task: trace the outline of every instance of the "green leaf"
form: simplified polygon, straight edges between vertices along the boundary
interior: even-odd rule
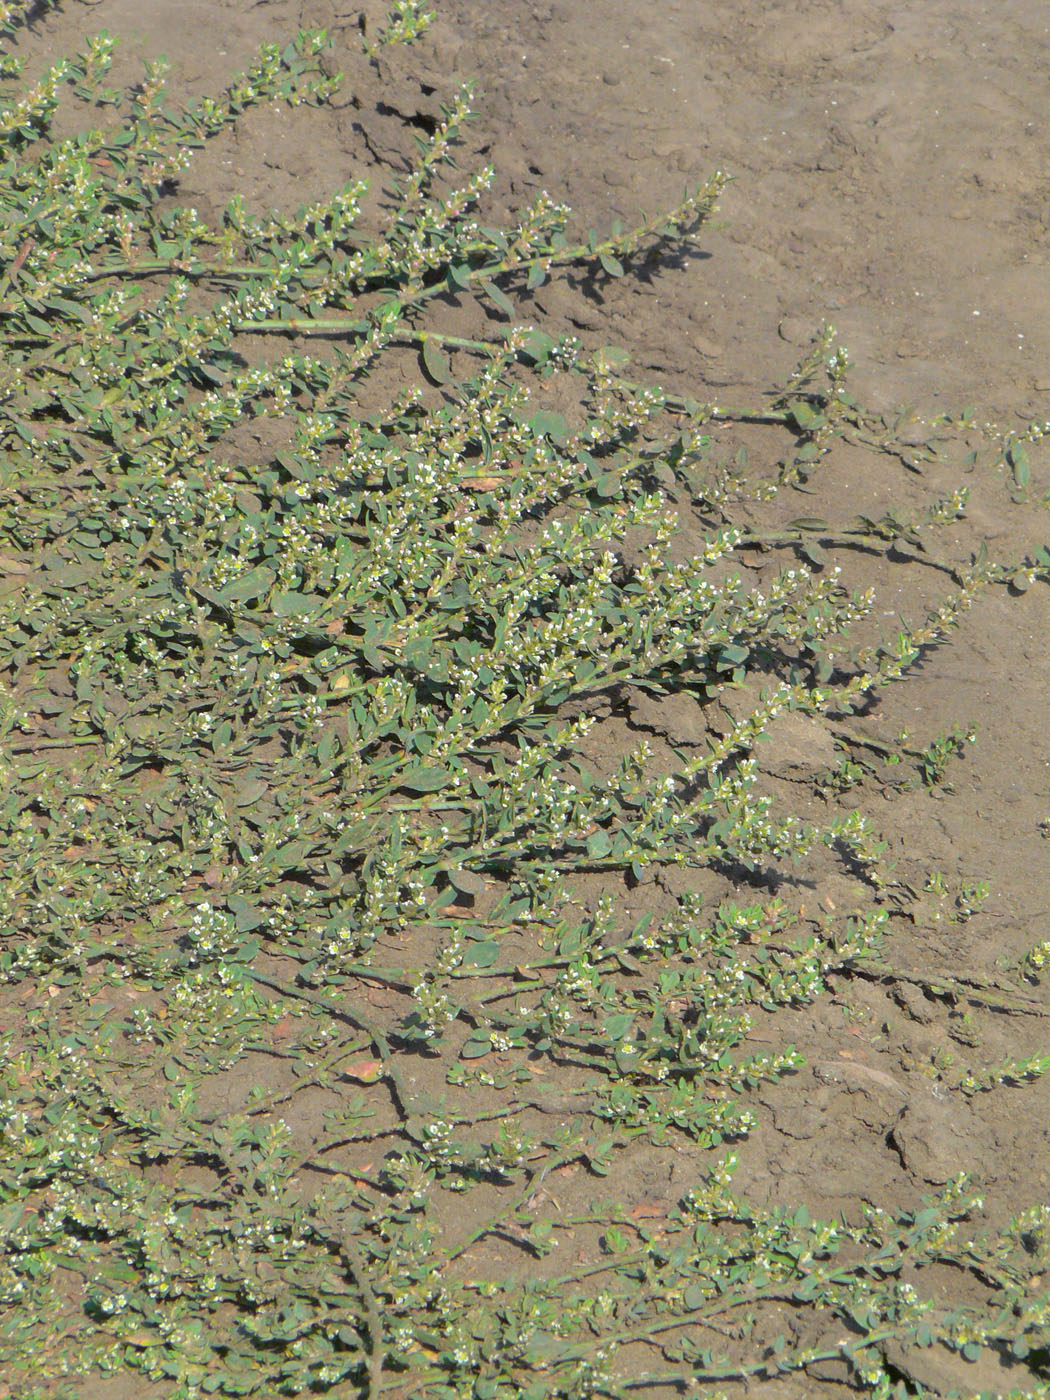
[[[463,965],[484,968],[492,967],[498,960],[500,953],[500,945],[495,942],[486,942],[472,945],[466,952],[463,959]]]
[[[1015,484],[1020,488],[1024,488],[1029,484],[1031,477],[1031,469],[1026,449],[1022,443],[1016,442],[1010,446],[1006,454],[1007,460],[1011,468]]]
[[[796,401],[789,406],[789,413],[797,426],[801,431],[811,432],[824,425],[827,421],[823,414],[815,411],[810,405],[803,401]]]
[[[318,610],[327,600],[316,594],[293,592],[283,592],[278,594],[271,600],[270,609],[276,616],[289,618],[306,616]]]
[[[254,600],[266,594],[274,582],[275,575],[271,569],[264,566],[257,566],[236,577],[219,591],[218,596],[225,602]]]
[[[533,331],[524,337],[521,352],[523,357],[537,366],[545,364],[551,353],[557,346],[557,341],[549,335],[540,331]]]
[[[595,360],[602,366],[608,369],[616,371],[622,370],[630,362],[630,353],[625,349],[618,346],[607,345],[599,348],[595,355]]]
[[[421,766],[417,766],[406,770],[396,778],[396,785],[415,793],[425,793],[437,791],[446,786],[452,779],[453,775],[448,771]]]
[[[607,832],[603,830],[599,830],[591,835],[587,841],[587,852],[590,857],[597,859],[606,855],[612,850],[612,842]]]
[[[310,481],[316,477],[317,467],[312,461],[297,454],[289,452],[275,454],[275,460],[294,480],[303,481]]]
[[[486,888],[486,882],[482,876],[468,869],[450,868],[446,873],[451,883],[458,892],[471,896],[482,894]]]
[[[559,445],[569,436],[569,427],[567,422],[561,414],[541,409],[528,420],[528,426],[533,433],[538,436],[546,436]]]
[[[617,1013],[606,1018],[603,1027],[605,1035],[609,1041],[616,1043],[620,1042],[632,1027],[634,1020],[634,1013]]]
[[[234,806],[243,807],[254,805],[269,791],[269,784],[261,777],[249,775],[239,776],[232,781],[233,798]]]
[[[236,929],[240,932],[249,932],[259,927],[265,922],[266,916],[259,908],[240,895],[229,895],[226,902],[229,912],[233,915]]]
[[[615,278],[619,278],[623,276],[625,271],[621,262],[609,253],[601,253],[599,256],[599,262],[608,275]]]
[[[308,848],[304,841],[291,841],[280,847],[273,857],[274,862],[278,869],[283,870],[297,869],[303,864]]]
[[[437,342],[427,337],[423,342],[421,352],[421,360],[424,371],[431,380],[438,385],[443,385],[451,381],[454,377],[450,361]]]
[[[549,1358],[554,1356],[563,1349],[564,1343],[560,1336],[533,1330],[522,1350],[522,1355],[528,1364],[533,1367],[538,1368],[546,1363]]]
[[[338,736],[333,729],[327,729],[323,735],[317,746],[317,760],[322,769],[327,769],[331,765],[339,746]]]
[[[498,308],[502,312],[511,320],[515,319],[516,313],[514,305],[496,284],[490,280],[484,280],[481,285],[484,291]]]

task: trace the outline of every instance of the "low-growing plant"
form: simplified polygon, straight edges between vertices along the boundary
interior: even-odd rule
[[[637,227],[571,238],[567,210],[544,193],[504,228],[483,222],[487,168],[451,182],[472,94],[462,88],[365,227],[363,178],[295,213],[254,214],[238,195],[214,225],[171,197],[194,152],[261,102],[322,103],[337,83],[316,66],[325,35],[269,46],[224,95],[175,110],[159,63],[127,94],[104,91],[114,41],[102,34],[28,84],[15,54],[4,59],[0,412],[2,842],[0,975],[4,1010],[2,1328],[6,1373],[20,1396],[77,1395],[85,1377],[138,1371],[169,1395],[614,1396],[784,1375],[830,1364],[877,1396],[907,1391],[887,1344],[1013,1354],[1024,1386],[1045,1377],[1047,1210],[983,1237],[965,1182],[894,1218],[872,1207],[848,1222],[750,1206],[733,1187],[729,1144],[755,1121],[750,1089],[800,1066],[792,1045],[758,1053],[746,1040],[756,1011],[805,1005],[880,949],[889,881],[878,832],[854,810],[816,822],[781,807],[762,783],[757,742],[781,713],[847,717],[945,637],[980,588],[1042,565],[952,564],[953,592],[894,640],[851,641],[873,606],[832,564],[858,540],[893,557],[965,507],[960,493],[916,520],[750,524],[744,508],[810,476],[841,436],[892,449],[893,432],[850,397],[845,356],[824,333],[791,380],[751,410],[695,401],[625,379],[620,355],[525,323],[528,294],[568,269],[615,281],[702,232],[726,180],[719,173]],[[690,696],[698,719],[726,692],[752,697],[735,721],[688,750],[639,742],[617,759],[598,741],[604,721],[644,697]],[[640,1218],[603,1194],[602,1178],[632,1154],[686,1143],[696,1185],[658,1218]],[[817,920],[768,889],[770,872],[819,870],[834,860],[867,882],[859,907]],[[623,892],[669,867],[718,876],[725,897],[683,894],[668,913],[627,917]],[[750,483],[717,463],[740,422],[782,431],[785,451],[771,478]],[[485,339],[443,333],[439,310],[448,298],[477,298],[503,327]],[[51,130],[59,103],[100,99],[103,124],[60,139]],[[416,37],[427,14],[405,2],[364,52]],[[582,1167],[594,1178],[586,1206],[552,1207],[550,1182]],[[937,1283],[946,1268],[967,1273],[969,1300],[946,1309]],[[733,562],[758,549],[789,561],[748,582]],[[696,544],[670,558],[682,527],[670,497],[684,503]],[[1015,468],[1038,426],[996,444]],[[409,354],[422,361],[407,392],[389,367]],[[921,760],[938,782],[956,735]],[[247,429],[263,422],[274,446],[254,452]],[[986,1080],[1034,1075],[1034,1060]],[[10,32],[30,7],[6,4]]]

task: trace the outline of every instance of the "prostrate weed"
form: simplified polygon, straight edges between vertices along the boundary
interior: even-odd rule
[[[965,493],[880,519],[763,518],[841,442],[867,448],[889,472],[899,437],[849,396],[846,357],[824,335],[789,383],[749,410],[690,400],[624,379],[623,356],[527,325],[529,292],[566,273],[608,284],[701,234],[725,181],[717,174],[658,219],[573,241],[566,209],[544,196],[499,229],[479,213],[491,171],[460,175],[451,162],[472,98],[463,88],[366,228],[364,179],[293,215],[256,214],[238,197],[214,226],[171,198],[193,153],[261,102],[322,103],[337,85],[319,69],[320,32],[269,47],[222,97],[174,109],[158,63],[133,92],[104,91],[114,42],[105,34],[31,81],[6,57],[0,289],[0,744],[0,1005],[3,1017],[2,1394],[40,1400],[135,1371],[143,1396],[298,1395],[535,1400],[675,1393],[805,1372],[883,1395],[928,1394],[906,1369],[913,1354],[1000,1363],[1014,1394],[1046,1393],[1050,1211],[1041,1203],[991,1235],[965,1179],[897,1214],[861,1204],[845,1219],[753,1207],[733,1186],[734,1152],[756,1119],[751,1089],[801,1066],[777,1019],[861,968],[894,974],[879,950],[900,891],[870,821],[833,799],[844,787],[872,781],[872,749],[853,736],[820,820],[763,787],[760,740],[784,714],[841,725],[943,639],[980,589],[1045,579],[1049,556],[1005,564],[939,558],[931,541],[965,513]],[[873,631],[871,591],[850,592],[837,563],[858,546],[886,562],[927,559],[940,601],[888,643]],[[631,1173],[684,1153],[690,1185],[658,1210],[621,1204]],[[957,735],[893,750],[897,781],[939,783],[964,742]],[[675,702],[694,717],[693,741],[623,740],[627,717]],[[852,880],[854,907],[808,910],[792,882],[838,869]],[[734,455],[735,433],[762,430],[780,442],[775,465],[751,478]],[[944,1093],[1037,1076],[1042,1060],[949,1074]],[[360,60],[424,30],[427,16],[405,0]],[[441,333],[442,308],[474,298],[485,337]],[[1032,429],[994,445],[1023,490]],[[685,891],[647,913],[638,892],[671,870]],[[51,127],[77,100],[99,125],[62,138]],[[1038,1011],[1039,950],[1012,997]],[[33,6],[2,7],[10,34]]]

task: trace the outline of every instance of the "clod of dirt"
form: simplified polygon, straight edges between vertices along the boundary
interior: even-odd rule
[[[779,324],[778,331],[780,338],[792,345],[799,347],[808,346],[813,340],[816,327],[813,319],[789,316],[782,319]]]
[[[712,359],[721,357],[725,353],[724,347],[719,343],[701,334],[697,333],[692,336],[692,345],[702,357]]]
[[[934,1394],[983,1394],[1005,1393],[1009,1388],[1000,1362],[990,1352],[984,1352],[977,1362],[969,1362],[959,1354],[939,1345],[928,1348],[907,1347],[891,1339],[882,1343],[879,1348],[888,1365],[917,1385]],[[1024,1378],[1019,1373],[1018,1382]]]
[[[963,1171],[987,1168],[994,1142],[992,1136],[968,1110],[948,1099],[938,1099],[930,1092],[915,1094],[903,1108],[891,1134],[891,1140],[904,1166],[912,1176],[931,1184],[942,1185]]]
[[[930,1024],[934,1018],[934,1008],[920,988],[906,983],[900,983],[893,988],[892,998],[906,1013],[911,1020],[923,1024]]]
[[[779,1104],[772,1108],[773,1124],[778,1132],[796,1141],[808,1141],[817,1137],[826,1126],[829,1096],[825,1093],[814,1098],[801,1098],[787,1105]],[[763,1100],[768,1107],[768,1100]]]
[[[638,688],[628,687],[626,694],[631,725],[665,737],[674,745],[697,746],[703,743],[708,731],[701,709],[691,695],[680,693],[657,698]]]
[[[755,754],[763,771],[782,778],[810,777],[815,773],[837,765],[841,760],[833,735],[818,721],[799,714],[789,712],[780,715],[770,724],[766,737],[756,745]]]
[[[813,1068],[814,1077],[822,1083],[843,1090],[852,1097],[849,1115],[883,1136],[899,1114],[902,1099],[907,1096],[907,1091],[899,1080],[877,1067],[846,1060],[815,1061]]]

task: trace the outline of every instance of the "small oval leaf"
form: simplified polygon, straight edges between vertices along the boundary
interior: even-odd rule
[[[429,338],[423,341],[421,352],[421,359],[424,372],[435,383],[439,385],[445,384],[452,380],[453,374],[451,364],[448,358],[436,342]]]
[[[512,320],[515,318],[515,309],[513,304],[502,290],[491,280],[484,280],[482,286],[484,291],[502,313]]]
[[[480,894],[486,889],[486,883],[483,877],[475,872],[468,869],[451,868],[447,872],[448,878],[455,889],[461,893],[473,896]]]
[[[491,941],[474,945],[468,949],[463,958],[463,967],[470,967],[487,968],[494,965],[498,959],[500,951],[499,944]]]
[[[451,775],[448,771],[420,766],[408,769],[397,779],[398,786],[402,787],[411,792],[424,793],[436,791],[442,788],[450,781]]]

